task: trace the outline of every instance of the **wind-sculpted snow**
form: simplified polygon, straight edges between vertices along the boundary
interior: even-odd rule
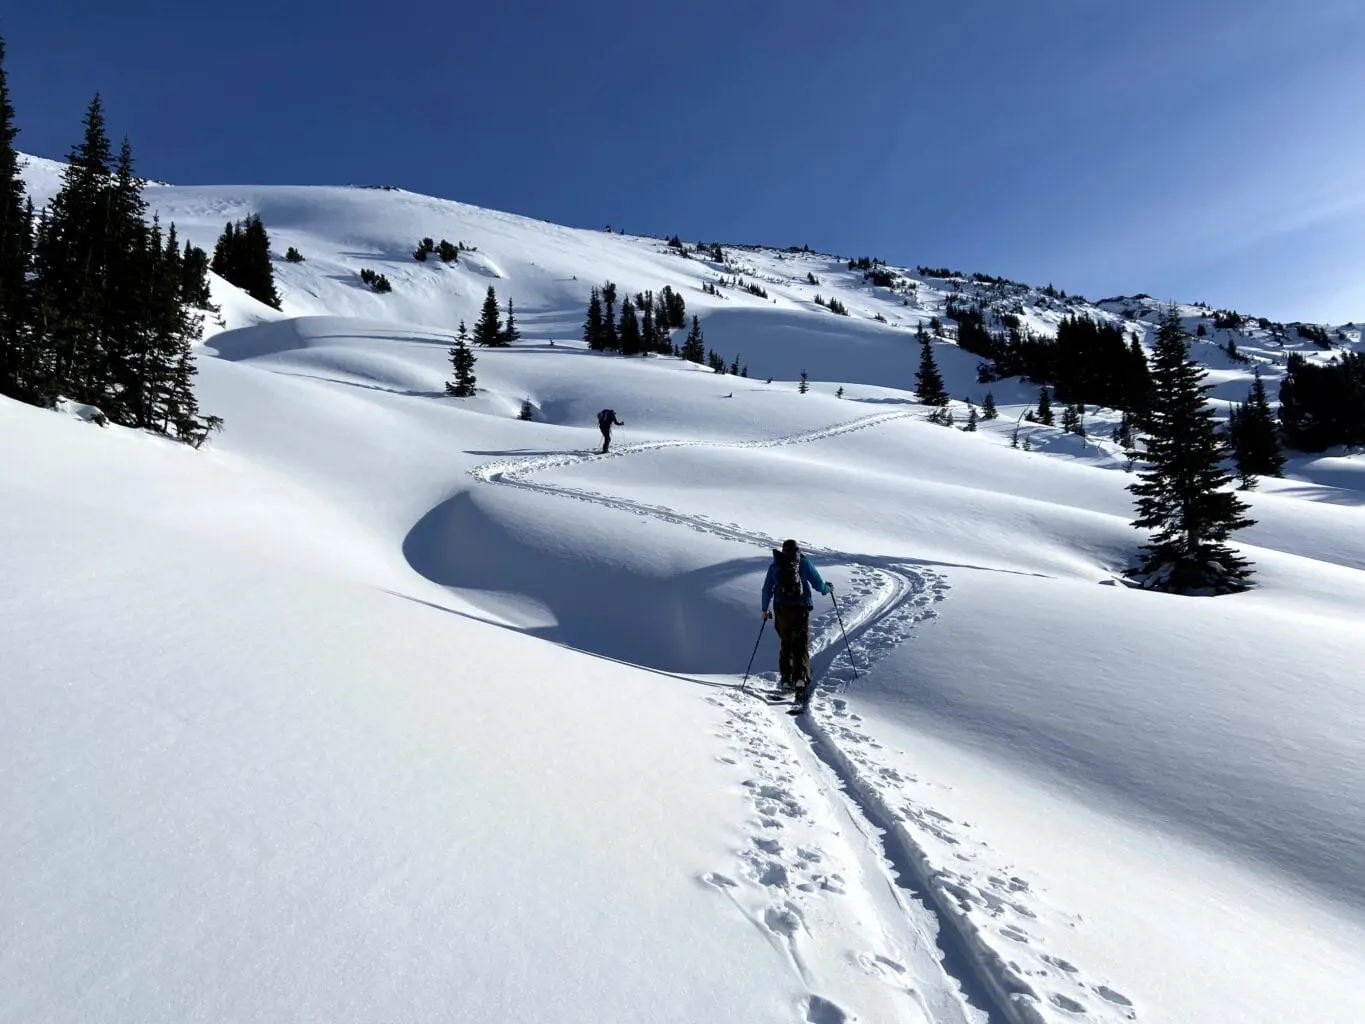
[[[968,1001],[1010,1024],[1037,1024],[1086,1016],[1096,1021],[1137,1019],[1129,999],[1042,945],[1032,945],[1025,926],[1043,912],[1025,880],[991,874],[989,852],[910,789],[919,783],[876,759],[879,743],[867,735],[841,695],[865,671],[909,638],[917,624],[933,618],[949,590],[946,580],[931,569],[807,545],[805,550],[823,564],[849,567],[851,587],[842,594],[843,623],[831,607],[811,619],[811,650],[818,691],[810,715],[785,728],[753,695],[733,692],[705,698],[725,711],[735,756],[721,759],[755,775],[741,783],[753,800],[756,826],[734,872],[709,872],[702,880],[724,894],[788,959],[803,983],[814,984],[806,944],[818,947],[830,940],[813,922],[812,904],[847,891],[840,863],[818,842],[788,835],[798,822],[806,835],[837,804],[836,785],[851,800],[864,834],[871,838],[907,893],[896,900],[899,915],[913,928],[924,928],[911,905],[917,893],[936,914],[921,951],[941,932],[946,965],[957,978]],[[704,515],[543,481],[541,474],[584,462],[626,458],[678,447],[759,449],[817,442],[905,418],[906,412],[875,415],[787,437],[727,442],[663,441],[626,445],[604,454],[557,453],[487,462],[470,471],[477,480],[587,502],[767,549],[780,541],[735,523],[720,523]],[[870,973],[884,975],[893,990],[908,968],[875,948],[859,955]],[[959,850],[956,869],[938,863],[918,837],[927,833]],[[825,1020],[847,1020],[836,1004],[825,1001]],[[759,671],[755,691],[773,685],[775,673]],[[806,736],[807,765],[798,752],[799,734]],[[938,1005],[932,1020],[955,1020]],[[826,831],[822,843],[838,842]]]

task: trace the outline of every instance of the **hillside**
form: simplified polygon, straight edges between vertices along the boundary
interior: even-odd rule
[[[885,288],[836,255],[723,245],[725,264],[663,240],[572,229],[391,189],[148,186],[151,209],[210,250],[225,222],[258,212],[271,234],[281,312],[214,280],[221,315],[200,348],[199,400],[227,426],[201,450],[0,400],[0,502],[7,706],[1,725],[0,1020],[788,1021],[1358,1021],[1365,1011],[1365,747],[1359,611],[1365,592],[1361,459],[1347,452],[1301,457],[1250,497],[1257,525],[1237,537],[1259,569],[1256,590],[1211,601],[1141,593],[1114,584],[1137,548],[1124,458],[1095,411],[1089,439],[1029,424],[1030,452],[1010,448],[1011,433],[1038,389],[1015,378],[977,384],[977,357],[944,338],[933,346],[954,399],[997,399],[1002,417],[971,434],[929,424],[913,398],[917,326],[969,302],[1045,334],[1075,311],[1147,338],[1160,309],[1147,297],[1087,302],[1046,289],[878,264]],[[795,536],[837,588],[812,625],[819,696],[804,719],[739,687],[757,636],[759,687],[771,686],[777,647],[757,616],[769,546]],[[669,358],[590,353],[580,340],[588,289],[611,279],[624,294],[672,287],[700,319],[708,347],[748,368],[747,380]],[[1273,324],[1217,328],[1213,308],[1181,306],[1222,401],[1241,400],[1257,362],[1273,384],[1291,351],[1319,361],[1362,344],[1354,325],[1327,325],[1328,345]],[[488,285],[516,303],[522,342],[477,352],[478,396],[444,397],[454,325],[475,322]],[[411,259],[421,236],[467,243],[456,265]],[[31,159],[26,178],[37,202],[56,189],[57,164]],[[626,422],[601,456],[594,415],[609,406]],[[378,295],[359,281],[362,267],[386,274],[394,290]]]

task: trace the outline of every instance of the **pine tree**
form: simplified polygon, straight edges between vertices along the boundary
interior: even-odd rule
[[[844,389],[841,385],[836,391],[836,398],[842,399],[844,394]]]
[[[1235,408],[1229,420],[1228,433],[1238,477],[1244,489],[1254,488],[1258,476],[1281,477],[1285,460],[1274,415],[1269,404],[1259,366],[1256,367],[1254,383],[1245,405]]]
[[[619,333],[617,329],[615,308],[617,289],[615,284],[609,281],[604,284],[602,291],[602,300],[604,309],[603,320],[603,349],[610,351],[619,351],[621,347]]]
[[[446,394],[455,397],[473,397],[476,393],[476,377],[474,371],[476,359],[469,345],[469,336],[464,322],[461,320],[455,342],[449,351],[453,372],[453,379],[445,384]]]
[[[619,341],[620,351],[627,356],[642,354],[643,350],[643,342],[639,322],[636,316],[634,304],[630,298],[626,297],[622,303],[620,312],[619,333]]]
[[[700,364],[705,361],[705,350],[703,334],[699,324],[699,319],[697,315],[693,315],[691,328],[681,350],[681,358]]]
[[[657,352],[659,343],[654,307],[654,301],[652,293],[646,292],[640,299],[638,306],[642,314],[641,334],[642,338],[642,350],[646,352]]]
[[[599,351],[605,349],[605,340],[601,296],[598,288],[592,287],[583,332],[584,340],[590,350]]]
[[[87,109],[82,142],[72,149],[62,174],[62,186],[49,205],[34,250],[34,262],[37,329],[44,337],[43,399],[49,403],[61,395],[95,405],[103,399],[104,352],[101,328],[104,316],[104,273],[110,262],[107,205],[111,201],[112,154],[105,128],[101,98],[97,94]]]
[[[948,397],[943,380],[936,365],[930,337],[922,335],[920,339],[921,345],[920,366],[915,376],[918,401],[922,404],[938,407],[943,406],[947,403]]]
[[[26,204],[23,183],[19,173],[18,154],[14,144],[18,131],[8,89],[4,61],[4,41],[0,38],[0,394],[29,402],[37,401],[39,394],[37,339],[31,321],[29,284],[27,278],[32,256],[32,207]]]
[[[798,392],[801,394],[806,394],[809,390],[808,376],[807,371],[803,368],[800,373],[800,382],[798,388]]]
[[[741,368],[739,354],[737,353],[730,365],[729,372],[733,375],[739,375]]]
[[[968,419],[963,429],[967,432],[977,432],[978,428],[978,416],[976,408],[974,406],[970,408]]]
[[[1221,467],[1225,448],[1214,427],[1213,411],[1205,403],[1205,372],[1189,357],[1188,338],[1173,307],[1165,314],[1158,332],[1153,371],[1154,393],[1145,452],[1140,455],[1149,464],[1128,489],[1135,495],[1138,514],[1134,527],[1154,531],[1135,574],[1147,587],[1182,593],[1223,593],[1245,589],[1250,565],[1224,543],[1233,531],[1251,525],[1245,503],[1226,487],[1232,477]]]
[[[994,397],[992,392],[988,391],[985,396],[983,403],[983,411],[982,418],[987,421],[997,419],[999,414]]]
[[[501,347],[503,343],[503,334],[500,310],[494,287],[490,285],[487,290],[480,317],[473,331],[473,340],[475,344],[487,347]]]
[[[1075,405],[1068,403],[1063,410],[1061,426],[1064,432],[1069,433],[1079,433],[1080,429],[1080,416]]]
[[[1054,416],[1052,408],[1051,396],[1048,388],[1044,385],[1040,390],[1039,401],[1036,416],[1037,420],[1048,427],[1054,425]]]
[[[507,320],[501,335],[503,346],[507,347],[519,340],[521,336],[519,329],[516,324],[512,299],[509,295],[507,307]]]
[[[211,268],[214,273],[266,305],[279,309],[282,302],[275,289],[268,234],[259,216],[254,214],[236,223],[228,223],[216,243]]]

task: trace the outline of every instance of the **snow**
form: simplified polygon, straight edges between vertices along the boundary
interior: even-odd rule
[[[1365,594],[1359,455],[1302,457],[1250,496],[1257,525],[1237,538],[1259,569],[1257,589],[1217,601],[1163,597],[1116,585],[1137,544],[1122,454],[1109,442],[1025,424],[1034,452],[1011,449],[1010,435],[1036,389],[1015,380],[976,384],[976,359],[944,341],[934,347],[954,399],[997,397],[1002,417],[971,434],[929,425],[909,392],[919,353],[913,332],[952,293],[1001,287],[901,272],[902,289],[873,288],[836,256],[727,247],[728,270],[651,239],[572,229],[392,189],[151,186],[150,205],[200,245],[211,246],[224,221],[260,212],[277,254],[297,245],[306,261],[275,264],[283,311],[269,310],[218,278],[200,356],[199,399],[227,425],[199,452],[117,427],[0,401],[0,638],[6,651],[0,747],[0,1020],[880,1021],[1357,1021],[1365,1015],[1365,690],[1357,613]],[[709,347],[750,367],[746,380],[658,357],[627,359],[587,352],[578,340],[588,288],[610,278],[624,294],[671,285],[701,317]],[[811,623],[819,693],[808,718],[766,702],[777,646],[757,615],[768,547],[796,536],[837,588]],[[454,324],[474,321],[488,284],[515,300],[524,340],[510,350],[478,350],[476,398],[443,396]],[[1014,287],[1024,321],[1043,329],[1078,308],[1148,334],[1158,305],[1124,297],[1092,306]],[[1250,324],[1234,335],[1273,378],[1302,340]],[[1212,345],[1206,353],[1225,400],[1237,400],[1252,371]],[[408,255],[422,235],[473,245],[451,267]],[[53,194],[61,167],[33,158],[25,172],[37,200]],[[719,273],[759,283],[770,296],[699,290]],[[604,456],[593,417],[606,406],[626,421]],[[362,266],[387,274],[395,290],[379,296],[359,283]],[[815,305],[816,293],[845,303],[847,318]]]

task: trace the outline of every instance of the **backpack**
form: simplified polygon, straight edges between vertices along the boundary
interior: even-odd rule
[[[790,558],[786,558],[780,550],[774,548],[773,553],[776,568],[774,594],[774,602],[780,604],[805,604],[805,594],[800,572],[800,563],[802,556],[799,550]]]
[[[615,410],[605,409],[599,412],[598,417],[599,429],[604,431],[608,429],[615,417]]]

